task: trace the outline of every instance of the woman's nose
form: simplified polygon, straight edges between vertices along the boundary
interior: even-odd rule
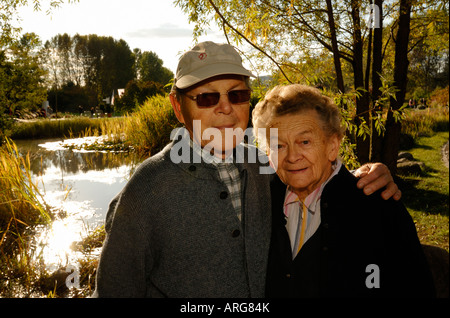
[[[303,156],[301,151],[298,146],[293,145],[295,146],[288,147],[288,151],[286,159],[291,163],[294,163],[301,159],[302,159]]]

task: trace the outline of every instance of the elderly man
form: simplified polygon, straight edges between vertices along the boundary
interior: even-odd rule
[[[186,126],[173,134],[173,141],[160,152],[143,162],[125,187],[111,202],[105,225],[107,234],[100,259],[94,297],[263,297],[270,236],[271,220],[270,175],[262,173],[260,169],[265,165],[264,160],[249,160],[249,156],[256,153],[255,148],[241,143],[242,134],[226,134],[235,131],[245,131],[249,120],[250,96],[249,77],[253,75],[242,66],[241,58],[231,45],[203,42],[184,54],[180,59],[170,99],[177,118]],[[362,168],[363,174],[372,169],[371,173],[361,179],[370,192],[388,185],[385,195],[400,195],[385,165],[374,165]]]

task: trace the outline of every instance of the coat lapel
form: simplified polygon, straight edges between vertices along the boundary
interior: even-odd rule
[[[286,185],[280,180],[278,176],[275,176],[274,180],[271,183],[272,212],[272,243],[271,241],[273,252],[275,253],[284,260],[286,264],[290,264],[292,261],[292,251],[289,236],[287,231],[285,227],[286,221],[283,209],[284,201],[286,190]]]

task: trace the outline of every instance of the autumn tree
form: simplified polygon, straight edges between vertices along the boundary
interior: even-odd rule
[[[320,66],[327,73],[326,63],[334,66],[334,86],[327,87],[344,94],[353,92],[356,105],[353,124],[358,128],[352,131],[356,140],[358,157],[361,163],[371,160],[385,161],[395,173],[394,160],[397,155],[392,143],[398,142],[398,125],[391,122],[399,116],[404,99],[409,50],[413,42],[409,40],[409,33],[411,10],[415,10],[419,14],[436,5],[436,1],[420,0],[409,1],[371,0],[343,0],[339,1],[301,0],[247,0],[243,1],[231,0],[226,1],[204,0],[176,0],[175,3],[187,13],[191,22],[195,23],[194,35],[198,36],[207,29],[212,20],[222,29],[229,42],[239,45],[258,70],[273,72],[275,67],[280,75],[277,82],[304,82],[308,84],[317,84],[317,70],[309,66]],[[448,1],[437,1],[443,3],[441,10],[448,10]],[[342,99],[339,105],[346,109],[349,104]],[[383,153],[390,152],[389,158]],[[351,76],[346,75],[350,68]]]

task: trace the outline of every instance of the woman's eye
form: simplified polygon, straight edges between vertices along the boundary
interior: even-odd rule
[[[279,150],[284,148],[284,146],[280,144],[278,144],[271,146],[271,149],[274,150]]]
[[[307,145],[310,144],[310,140],[302,140],[300,143],[303,145]]]

